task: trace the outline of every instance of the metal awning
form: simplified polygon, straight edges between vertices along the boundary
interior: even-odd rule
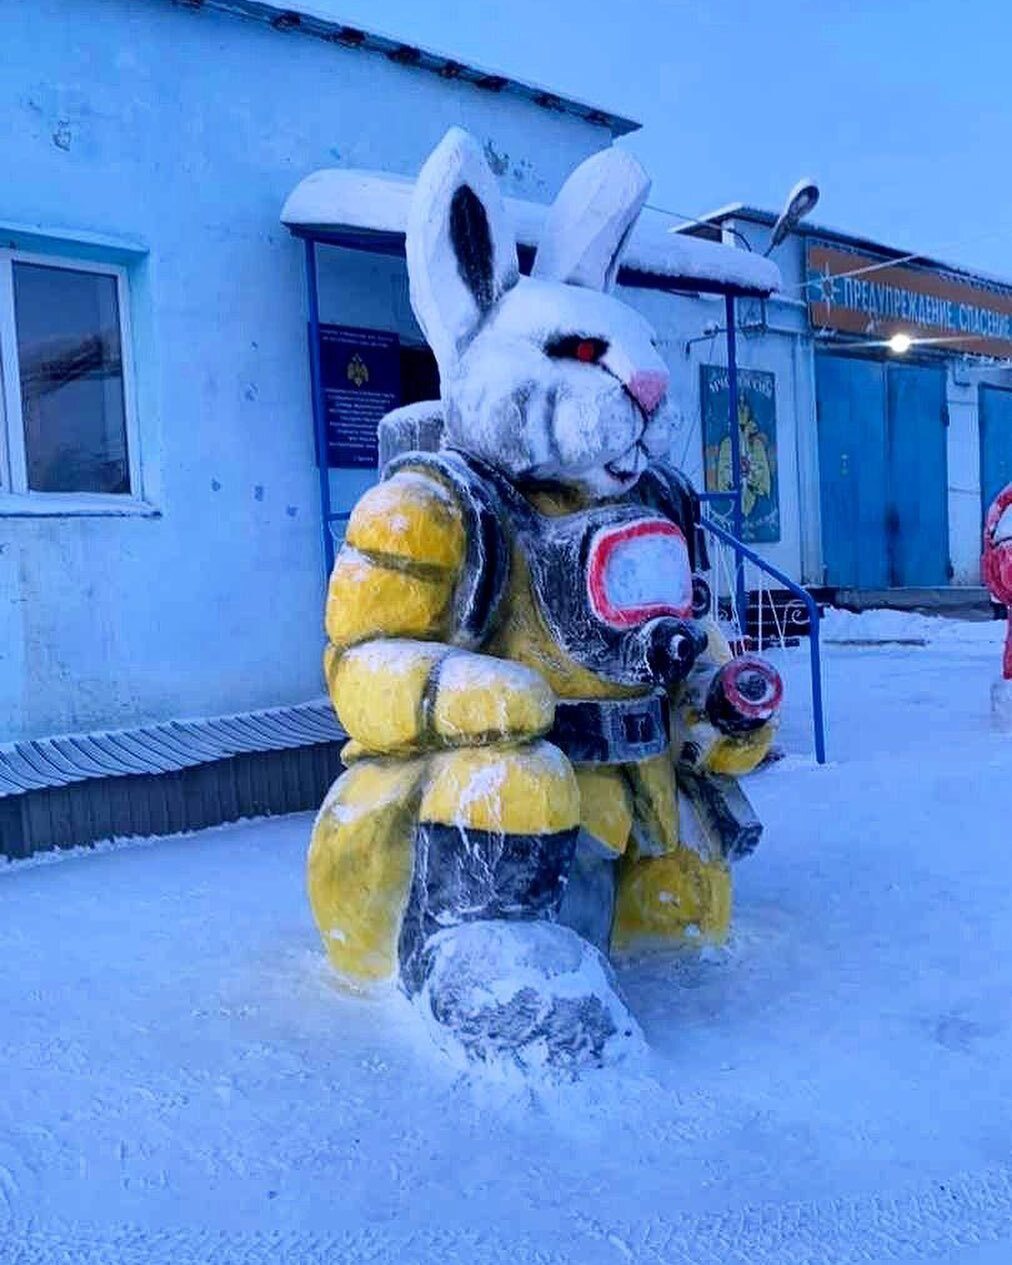
[[[295,235],[313,240],[384,253],[403,254],[405,229],[414,182],[411,178],[359,169],[327,168],[305,177],[292,191],[284,205],[280,219]],[[770,260],[735,247],[669,231],[678,225],[676,218],[648,208],[642,213],[623,254],[618,276],[619,284],[656,289],[714,293],[765,298],[781,287],[780,270]],[[519,245],[530,253],[537,247],[548,208],[542,204],[509,197],[504,199]]]

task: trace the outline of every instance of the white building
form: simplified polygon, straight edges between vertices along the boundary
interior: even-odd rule
[[[603,110],[363,31],[258,0],[36,0],[7,16],[0,97],[8,175],[0,195],[0,854],[124,833],[157,833],[241,815],[315,805],[338,768],[336,728],[322,695],[321,658],[327,504],[335,527],[375,475],[375,412],[436,393],[434,365],[410,311],[402,238],[409,181],[449,125],[461,124],[478,137],[501,180],[527,264],[538,239],[544,207],[578,161],[638,126]],[[677,425],[671,458],[711,492],[731,484],[725,290],[736,290],[746,541],[791,578],[862,601],[925,602],[977,591],[981,508],[1012,471],[1012,287],[864,241],[804,226],[764,259],[773,216],[739,205],[687,226],[647,211],[630,241],[619,276],[624,296],[654,322],[670,369]],[[899,358],[885,344],[897,331],[922,339]],[[341,401],[351,379],[358,394],[354,414]],[[322,479],[317,450],[330,454]]]
[[[634,125],[570,102],[546,109],[535,91],[468,71],[447,79],[412,50],[391,51],[354,31],[335,41],[293,28],[275,5],[211,0],[200,6],[153,0],[41,0],[7,16],[2,84],[6,179],[0,192],[0,287],[6,424],[0,512],[0,738],[35,736],[253,709],[319,693],[316,635],[320,626],[321,570],[306,334],[303,252],[279,223],[280,206],[299,179],[316,168],[338,164],[412,174],[449,125],[463,122],[499,159],[510,191],[548,200],[572,165]],[[369,324],[374,277],[363,275],[340,285],[357,324]],[[93,356],[104,368],[46,396],[35,383],[56,372],[75,373],[72,355]],[[49,369],[52,357],[71,356],[64,370]]]
[[[0,853],[115,834],[149,833],[316,803],[337,766],[334,723],[320,698],[324,557],[307,328],[315,288],[326,337],[380,344],[401,399],[432,393],[431,367],[411,315],[397,229],[396,176],[412,176],[450,124],[462,124],[480,140],[516,208],[522,241],[535,245],[540,211],[576,163],[637,125],[602,110],[365,32],[257,0],[38,0],[7,15],[0,101],[7,177],[0,191]],[[776,269],[740,250],[670,236],[667,225],[647,221],[626,260],[632,299],[658,314],[676,377],[683,371],[676,299],[644,288],[716,273],[756,292],[776,285]],[[305,234],[314,174],[359,195],[340,244],[319,244],[310,284],[303,245],[280,221]],[[374,475],[367,443],[353,428],[327,484],[336,510],[347,509]],[[382,173],[383,197],[362,194],[361,169]]]

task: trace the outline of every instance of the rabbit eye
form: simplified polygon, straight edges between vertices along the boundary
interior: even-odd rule
[[[588,338],[572,335],[559,338],[546,345],[545,352],[548,357],[559,359],[571,359],[588,364],[594,364],[599,362],[608,349],[607,341],[596,338]]]

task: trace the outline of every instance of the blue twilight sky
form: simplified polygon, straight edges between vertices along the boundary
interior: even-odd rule
[[[651,203],[692,215],[738,199],[777,210],[788,188],[803,174],[816,178],[824,194],[814,220],[963,265],[1012,278],[1012,4],[1005,0],[641,0],[307,0],[307,7],[574,95],[638,119],[644,128],[628,142],[655,178]]]

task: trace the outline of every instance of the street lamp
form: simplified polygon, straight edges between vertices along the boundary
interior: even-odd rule
[[[898,355],[903,355],[908,352],[913,343],[913,339],[909,334],[902,332],[897,332],[890,337],[887,341],[887,345],[890,351]]]
[[[806,178],[801,180],[791,189],[781,213],[774,225],[768,246],[764,254],[768,255],[785,240],[803,218],[808,215],[818,202],[820,194],[819,187],[811,180]]]

